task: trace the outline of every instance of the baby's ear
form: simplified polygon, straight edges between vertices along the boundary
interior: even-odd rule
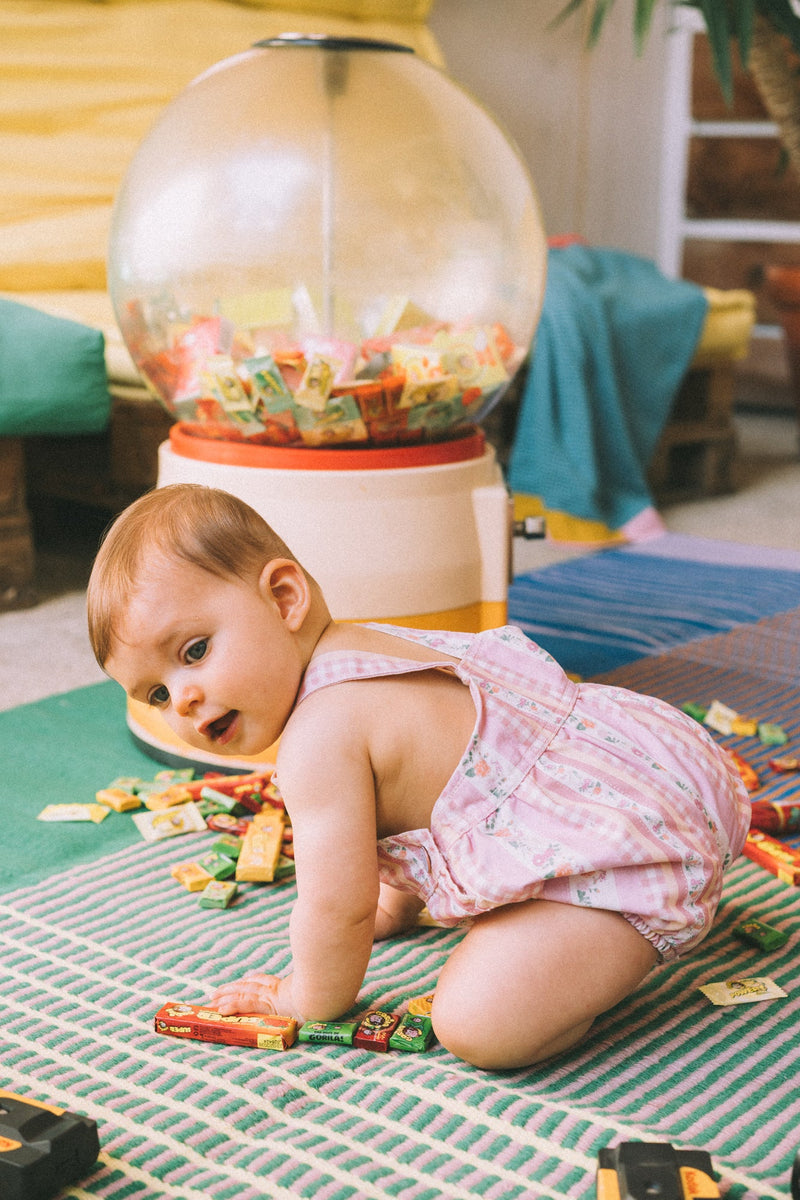
[[[290,559],[280,558],[272,560],[265,565],[259,578],[259,589],[264,597],[275,603],[284,622],[291,631],[295,632],[300,629],[311,605],[311,590],[306,575],[298,563]]]

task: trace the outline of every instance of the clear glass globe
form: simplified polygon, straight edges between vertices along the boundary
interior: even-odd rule
[[[165,110],[130,164],[114,206],[109,256],[109,287],[120,329],[139,371],[188,433],[288,446],[384,445],[445,439],[480,421],[500,397],[529,348],[541,306],[546,273],[546,244],[533,185],[517,152],[486,111],[445,75],[403,46],[366,40],[284,35],[221,62],[193,81]]]

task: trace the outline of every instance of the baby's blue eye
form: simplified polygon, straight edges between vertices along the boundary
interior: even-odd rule
[[[169,702],[169,690],[163,685],[159,685],[151,690],[148,696],[148,703],[152,706],[160,706]]]
[[[187,647],[186,658],[190,661],[199,661],[205,656],[207,649],[207,639],[201,639]]]

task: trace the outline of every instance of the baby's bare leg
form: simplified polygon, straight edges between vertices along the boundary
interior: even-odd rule
[[[445,965],[436,988],[432,1014],[436,1036],[453,1054],[479,1067],[498,1070],[527,1066],[569,1048],[587,1032],[596,1016],[615,1005],[633,991],[658,959],[656,949],[618,913],[538,900],[501,907],[478,918]]]

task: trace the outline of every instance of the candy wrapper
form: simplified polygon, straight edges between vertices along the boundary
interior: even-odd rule
[[[787,994],[780,986],[767,977],[749,977],[721,982],[713,982],[698,988],[715,1006],[725,1006],[760,1002],[780,998],[786,998]]]
[[[216,303],[217,313],[181,314],[178,301],[166,293],[148,305],[136,305],[124,314],[125,334],[140,372],[187,431],[200,436],[284,446],[391,445],[441,439],[473,426],[494,404],[526,354],[500,322],[448,324],[428,314],[409,297],[391,297],[372,332],[355,341],[310,332],[320,322],[306,288],[223,297]]]

